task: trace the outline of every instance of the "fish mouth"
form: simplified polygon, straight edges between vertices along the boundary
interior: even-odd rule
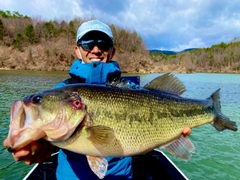
[[[42,130],[38,128],[34,129],[28,126],[29,120],[29,116],[26,111],[24,103],[21,101],[14,101],[11,107],[11,113],[9,130],[7,139],[8,143],[7,147],[8,151],[12,152],[26,146],[32,142],[36,140],[40,139],[46,136],[46,134]]]
[[[7,149],[9,152],[13,152],[26,146],[30,144],[31,142],[36,141],[40,139],[45,137],[46,135],[42,130],[38,129],[39,130],[35,130],[28,128],[26,128],[24,129],[16,135],[11,136],[8,136],[8,144]]]
[[[40,129],[36,129],[36,130],[29,128],[23,128],[20,130],[11,129],[11,133],[9,133],[8,138],[8,143],[7,148],[9,152],[12,152],[22,148],[30,144],[31,142],[36,141],[40,139],[45,137],[46,136],[45,132]]]

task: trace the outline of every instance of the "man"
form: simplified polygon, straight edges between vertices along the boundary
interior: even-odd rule
[[[121,73],[117,62],[110,60],[115,54],[115,49],[113,46],[113,37],[111,29],[105,24],[97,20],[94,20],[83,23],[78,30],[77,35],[76,41],[77,45],[74,49],[76,55],[79,59],[74,62],[71,67],[69,73],[71,77],[56,86],[57,87],[63,86],[67,84],[78,83],[103,84],[116,78],[120,77]],[[57,178],[61,180],[61,177],[67,177],[70,179],[99,179],[92,171],[89,167],[87,160],[85,155],[75,153],[65,150],[60,150],[58,156],[60,165],[58,165],[57,172]],[[132,170],[131,166],[132,162],[132,157],[119,157],[121,158],[108,157],[109,164],[105,179],[130,179],[132,175]]]
[[[82,24],[78,30],[76,40],[77,46],[73,47],[78,58],[72,65],[69,72],[71,78],[68,79],[56,85],[57,88],[68,84],[79,83],[104,84],[108,81],[110,81],[121,76],[121,72],[117,62],[111,60],[115,53],[115,49],[112,44],[114,40],[111,29],[105,24],[97,20],[92,20]],[[72,179],[70,180],[79,179],[99,179],[91,170],[86,159],[85,155],[74,153],[66,150],[60,149],[58,157],[58,166],[56,175],[58,179]],[[43,140],[39,140],[31,143],[25,147],[14,152],[13,151],[13,156],[16,161],[25,161],[26,164],[31,164],[37,162],[41,162],[50,156],[52,152],[54,152],[55,147],[48,142]],[[108,163],[108,170],[104,179],[132,179],[132,157],[107,157]],[[138,88],[138,86],[129,81],[123,80],[124,84],[124,87],[133,88]],[[188,136],[191,132],[189,128],[184,128],[183,134]],[[3,145],[7,146],[7,140],[5,140]]]

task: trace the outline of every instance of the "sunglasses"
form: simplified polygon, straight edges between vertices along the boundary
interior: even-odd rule
[[[81,40],[78,44],[79,47],[80,45],[83,49],[84,50],[88,51],[93,49],[96,45],[100,50],[107,51],[114,45],[108,41],[100,40]]]

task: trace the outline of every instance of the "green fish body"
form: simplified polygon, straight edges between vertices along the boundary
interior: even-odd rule
[[[118,88],[110,84],[107,86],[83,84],[76,84],[41,92],[28,96],[22,101],[16,101],[12,106],[12,114],[9,135],[9,145],[10,149],[16,149],[23,146],[28,142],[40,138],[44,138],[60,148],[87,155],[90,166],[95,173],[102,179],[106,171],[100,172],[99,167],[95,167],[98,160],[102,164],[107,164],[106,160],[101,157],[112,156],[129,156],[146,153],[156,148],[163,147],[176,156],[185,160],[188,160],[194,150],[194,146],[188,138],[182,136],[182,131],[184,127],[189,127],[194,128],[205,124],[210,123],[219,131],[226,129],[237,131],[237,127],[235,122],[231,121],[224,115],[220,112],[219,89],[208,98],[203,100],[184,98],[180,96],[185,90],[185,86],[175,77],[171,74],[165,74],[162,76],[158,77],[142,88],[138,89]],[[27,136],[34,137],[30,141]],[[37,131],[39,136],[34,135]]]

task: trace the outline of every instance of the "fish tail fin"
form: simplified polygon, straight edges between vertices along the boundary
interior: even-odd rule
[[[210,98],[213,100],[214,105],[214,109],[218,112],[222,111],[221,110],[220,97],[220,89],[217,90],[212,94]]]
[[[213,126],[219,131],[223,131],[223,130],[227,129],[235,131],[239,130],[237,128],[236,122],[235,121],[231,121],[230,119],[220,112],[218,112],[214,120]]]
[[[223,130],[227,129],[235,131],[237,131],[237,127],[236,122],[230,120],[228,117],[221,113],[220,97],[219,95],[220,89],[218,89],[211,95],[211,99],[213,100],[214,107],[216,115],[213,122],[213,126],[219,131],[223,131]]]

